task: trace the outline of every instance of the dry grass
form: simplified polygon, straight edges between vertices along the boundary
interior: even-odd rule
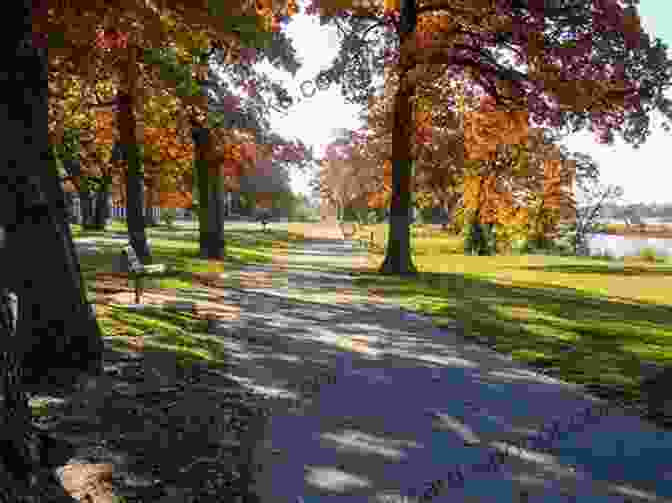
[[[606,227],[606,234],[637,237],[646,238],[644,237],[672,238],[672,224],[648,224],[640,226],[638,225],[632,225],[628,227],[624,224],[608,224]]]

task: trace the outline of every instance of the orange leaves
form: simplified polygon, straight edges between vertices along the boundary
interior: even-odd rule
[[[372,193],[367,196],[367,203],[370,208],[385,208],[389,206],[391,198],[391,191],[380,191]]]
[[[423,99],[425,100],[418,99],[418,103],[416,103],[415,117],[416,129],[416,145],[428,144],[432,144],[432,123],[431,100]]]
[[[382,168],[383,176],[382,187],[378,190],[372,192],[367,195],[367,202],[369,207],[374,208],[386,208],[390,203],[392,188],[392,164],[389,159],[384,161]]]
[[[112,144],[114,142],[115,132],[115,116],[114,112],[103,110],[96,111],[95,121],[96,135],[95,133],[96,142],[108,144]]]
[[[183,208],[187,209],[192,207],[192,198],[191,194],[184,194],[180,192],[174,191],[172,192],[163,190],[159,192],[159,206],[163,208]]]
[[[549,208],[558,209],[560,208],[561,198],[561,177],[560,173],[561,169],[561,160],[546,160],[544,163],[544,206]]]
[[[189,142],[183,142],[179,140],[178,133],[176,128],[155,128],[145,127],[143,129],[146,152],[148,153],[151,160],[158,163],[168,161],[185,161],[192,162],[194,155],[193,143]]]
[[[465,117],[465,148],[469,159],[487,160],[493,158],[496,153],[498,145],[508,144],[512,145],[526,143],[529,132],[528,123],[529,112],[523,110],[519,111],[506,111],[466,112]]]

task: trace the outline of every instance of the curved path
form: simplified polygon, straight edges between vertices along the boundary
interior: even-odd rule
[[[349,501],[417,501],[420,495],[433,493],[431,501],[527,502],[580,502],[671,501],[672,493],[672,435],[618,410],[600,409],[602,402],[581,392],[580,388],[546,377],[488,349],[467,343],[455,330],[434,328],[428,319],[418,319],[393,306],[369,301],[368,293],[353,291],[349,274],[323,274],[308,268],[317,264],[355,264],[367,258],[351,244],[338,239],[337,227],[319,238],[279,252],[273,265],[246,269],[241,275],[240,320],[219,323],[217,334],[229,340],[233,356],[232,377],[268,396],[269,417],[261,417],[248,433],[253,449],[243,457],[250,470],[250,500],[264,503]],[[265,285],[254,285],[253,277],[268,279]]]

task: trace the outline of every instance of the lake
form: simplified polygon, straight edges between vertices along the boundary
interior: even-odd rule
[[[672,238],[635,238],[627,236],[600,234],[594,234],[589,237],[588,243],[591,255],[600,253],[606,251],[616,257],[622,257],[625,255],[638,255],[641,249],[647,247],[653,248],[658,255],[672,256]]]

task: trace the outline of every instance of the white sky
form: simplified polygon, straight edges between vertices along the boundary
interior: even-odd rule
[[[672,137],[672,133],[665,133],[660,126],[660,117],[653,116],[652,133],[644,144],[637,151],[616,137],[614,146],[609,147],[597,144],[589,130],[567,137],[564,143],[570,150],[589,154],[599,163],[603,182],[623,186],[625,190],[624,202],[670,202],[672,182],[671,167],[664,162]],[[336,128],[355,129],[363,125],[357,118],[359,106],[346,104],[337,85],[332,85],[327,91],[317,90],[312,98],[303,98],[301,102],[292,107],[286,117],[272,111],[271,124],[282,135],[299,138],[306,143],[315,147],[317,155],[321,155],[323,147],[334,138]],[[285,28],[303,64],[295,78],[275,70],[268,64],[260,65],[272,78],[284,82],[293,97],[302,96],[298,86],[305,80],[312,80],[320,70],[329,66],[337,52],[336,28],[320,25],[316,18],[298,14]],[[672,46],[672,0],[641,0],[639,10],[644,28]],[[295,192],[308,193],[307,176],[292,172],[292,187]]]

